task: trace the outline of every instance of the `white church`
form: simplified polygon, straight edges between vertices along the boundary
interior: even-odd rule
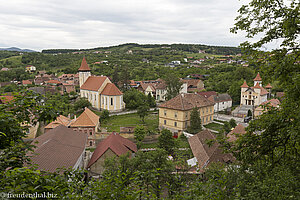
[[[116,112],[121,111],[125,108],[125,104],[123,101],[123,93],[110,81],[108,77],[104,76],[91,76],[91,70],[88,65],[84,56],[81,65],[79,69],[78,68],[79,74],[80,96],[87,98],[94,108],[101,110],[105,109],[111,112]]]

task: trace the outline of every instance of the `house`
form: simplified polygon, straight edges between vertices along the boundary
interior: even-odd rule
[[[280,104],[280,101],[277,99],[271,99],[262,103],[254,109],[254,117],[257,117],[267,111],[269,107],[270,108],[271,107],[278,108]]]
[[[118,157],[125,154],[130,153],[130,157],[133,153],[137,152],[137,146],[131,141],[125,138],[124,138],[117,133],[112,133],[112,134],[98,144],[87,166],[90,175],[93,176],[98,176],[102,174],[104,170],[104,163],[106,158],[115,157],[113,156]]]
[[[75,89],[75,85],[67,83],[62,83],[62,87],[60,88],[62,88],[61,92],[64,93],[69,93],[73,91],[73,92],[77,91]]]
[[[60,81],[56,80],[48,80],[50,81],[46,81],[47,86],[48,85],[55,86],[63,85],[62,84]]]
[[[226,93],[222,94],[212,95],[208,97],[209,100],[215,103],[214,107],[214,111],[216,112],[223,111],[227,110],[227,109],[232,107],[232,100],[229,94]]]
[[[62,75],[58,77],[58,80],[63,83],[66,83],[74,85],[79,85],[79,74],[62,74]]]
[[[81,97],[86,97],[93,107],[99,110],[105,109],[111,112],[115,112],[123,110],[125,108],[125,104],[123,101],[123,93],[112,83],[108,77],[104,76],[91,76],[91,71],[84,57],[81,64],[79,71],[79,77],[80,93]]]
[[[153,83],[147,83],[141,82],[139,86],[138,85],[138,90],[142,92],[146,95],[148,95],[150,92],[151,96],[154,96],[155,98],[156,94],[156,85]]]
[[[35,72],[36,71],[36,67],[32,65],[27,65],[25,69],[25,71],[30,72]]]
[[[238,124],[232,131],[227,134],[227,139],[228,137],[227,141],[232,142],[236,141],[237,139],[238,136],[239,138],[239,135],[243,135],[247,133],[246,132],[245,128],[242,124]]]
[[[202,80],[198,79],[181,79],[182,82],[187,84],[187,92],[199,92],[204,89],[204,84]]]
[[[32,164],[38,165],[38,169],[43,171],[54,172],[60,168],[66,168],[79,169],[83,168],[84,164],[84,158],[85,146],[87,138],[85,134],[80,132],[76,132],[62,125],[61,125],[53,129],[34,139],[32,143],[36,146],[33,152],[27,153],[27,156],[31,156]]]
[[[207,130],[204,130],[193,136],[188,139],[189,144],[191,148],[192,152],[198,163],[198,167],[200,172],[204,172],[207,167],[213,163],[231,163],[235,161],[235,159],[232,154],[228,153],[223,153],[220,144],[215,141],[216,137],[213,133]]]
[[[22,85],[27,86],[27,85],[31,85],[32,83],[32,81],[28,80],[22,80]]]
[[[99,118],[101,118],[98,116],[88,108],[85,108],[84,112],[79,116],[76,120],[69,124],[69,127],[73,130],[78,132],[82,132],[89,136],[86,144],[87,147],[95,147],[96,145],[96,139],[95,134],[100,126]]]
[[[46,126],[45,126],[44,130],[46,131],[44,131],[45,133],[61,125],[68,127],[72,122],[76,120],[76,118],[73,120],[69,118],[62,115],[61,115],[56,118],[57,119],[51,122]]]
[[[213,122],[214,107],[214,103],[202,96],[198,94],[194,93],[182,93],[171,99],[165,102],[159,106],[159,128],[164,130],[164,128],[169,130],[173,133],[175,137],[182,133],[182,131],[187,129],[190,124],[190,116],[192,109],[196,107],[199,111],[200,117],[202,124],[207,124]]]
[[[198,94],[205,97],[205,98],[209,98],[211,96],[216,96],[217,94],[217,92],[213,91],[204,91],[202,92],[198,92]]]
[[[50,80],[50,78],[48,77],[36,77],[34,80],[35,85],[45,85],[46,82]]]

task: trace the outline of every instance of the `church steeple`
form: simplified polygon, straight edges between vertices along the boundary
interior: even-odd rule
[[[258,83],[261,87],[262,85],[262,80],[260,76],[259,71],[257,75],[253,80],[254,80],[254,86]]]
[[[83,57],[81,65],[79,69],[78,68],[79,74],[79,86],[81,87],[88,78],[90,75],[91,77],[91,70],[88,65],[86,61],[85,57]]]

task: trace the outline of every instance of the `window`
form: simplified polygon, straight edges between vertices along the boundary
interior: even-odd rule
[[[186,116],[184,117],[188,118],[188,112],[186,112]]]
[[[206,117],[206,123],[208,121],[208,117]]]
[[[111,105],[113,105],[113,98],[111,98]]]
[[[212,118],[210,115],[210,120],[211,122]]]
[[[177,122],[174,122],[174,126],[177,127]]]
[[[206,113],[208,113],[208,108],[206,108]]]
[[[166,125],[166,120],[164,120],[164,125]]]
[[[167,111],[165,109],[164,111],[164,116],[168,115],[167,114]]]
[[[92,135],[92,131],[90,131],[89,134]]]
[[[174,115],[175,117],[176,119],[177,117],[177,113],[176,111]]]
[[[187,128],[187,122],[185,122],[185,128]]]
[[[91,140],[90,142],[90,146],[93,146],[93,142]]]
[[[96,93],[94,96],[95,102],[96,100]]]

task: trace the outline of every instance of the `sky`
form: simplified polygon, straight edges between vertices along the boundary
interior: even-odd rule
[[[62,49],[60,48],[75,49],[92,48],[109,46],[127,43],[152,44],[171,44],[176,43],[201,44],[223,46],[237,46],[242,42],[246,40],[243,33],[235,34],[230,33],[230,28],[234,26],[234,20],[241,5],[247,2],[243,0],[128,0],[36,0],[10,0],[0,4],[0,48],[9,47],[15,47],[31,49],[39,51],[43,49]]]

